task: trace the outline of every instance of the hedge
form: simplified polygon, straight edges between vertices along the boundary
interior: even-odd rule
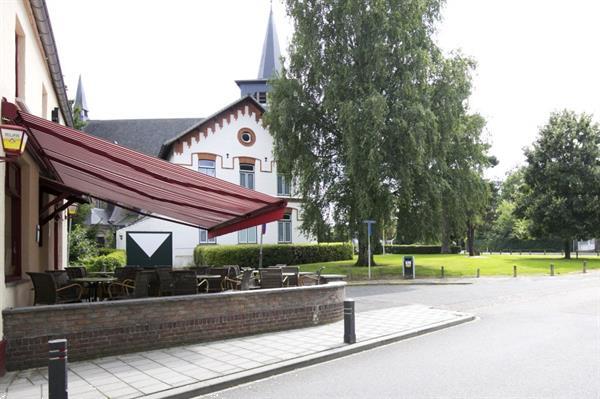
[[[393,254],[441,254],[441,246],[437,245],[397,245],[386,245],[385,247],[386,253]],[[457,246],[451,246],[450,249],[451,253],[456,254],[461,251],[461,247]],[[382,254],[381,248],[378,253]]]
[[[560,240],[554,240],[550,239],[544,240],[530,240],[508,239],[504,239],[500,240],[476,240],[475,243],[477,249],[481,251],[491,251],[495,252],[504,251],[515,251],[513,252],[521,251],[525,252],[530,250],[533,251],[548,251],[559,252],[564,250],[564,243]]]
[[[279,264],[295,265],[300,264],[346,260],[351,260],[353,255],[353,248],[351,243],[327,243],[325,244],[279,245],[263,245],[263,266],[269,266]],[[199,266],[204,265],[218,266],[235,264],[241,267],[259,267],[259,253],[260,249],[258,245],[198,245],[194,251],[194,263]]]
[[[87,258],[79,262],[75,262],[78,264],[81,263],[89,272],[96,271],[113,271],[115,267],[123,266],[126,264],[125,257],[125,251],[121,250],[117,250],[113,249],[111,252],[105,255]]]

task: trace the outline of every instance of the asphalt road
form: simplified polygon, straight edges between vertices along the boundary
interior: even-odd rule
[[[470,312],[480,317],[476,321],[415,338],[205,396],[209,398],[243,399],[260,398],[501,398],[539,398],[600,399],[600,273],[552,277],[498,278],[481,279],[465,285],[417,285],[348,287],[347,296],[356,298],[357,311],[415,303]]]

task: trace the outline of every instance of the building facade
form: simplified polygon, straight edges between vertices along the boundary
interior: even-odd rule
[[[4,309],[32,304],[31,282],[26,273],[61,268],[67,263],[67,226],[65,211],[56,211],[64,201],[43,184],[44,177],[53,177],[53,171],[47,168],[31,139],[22,155],[14,161],[0,163],[0,212],[4,219],[0,226],[0,267],[5,278],[0,281],[0,308]],[[0,0],[0,81],[0,98],[17,105],[21,110],[62,124],[71,125],[72,120],[46,5],[43,0]],[[2,339],[0,346],[0,367],[3,368],[4,348]],[[0,333],[3,337],[3,325],[0,317]],[[3,119],[2,124],[10,122]]]

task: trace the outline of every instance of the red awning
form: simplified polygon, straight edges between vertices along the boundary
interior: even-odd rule
[[[59,178],[55,183],[55,188],[61,188],[72,193],[84,194],[129,209],[136,209],[174,219],[175,222],[206,229],[212,237],[277,220],[282,218],[287,204],[285,200],[273,197],[140,153],[18,110],[14,104],[3,102],[2,107],[2,116],[29,129],[30,142],[43,156]],[[46,180],[44,184],[53,184]]]

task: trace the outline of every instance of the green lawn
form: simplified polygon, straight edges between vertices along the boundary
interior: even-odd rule
[[[415,255],[416,277],[440,277],[440,267],[444,265],[446,277],[475,277],[479,267],[481,276],[508,276],[513,274],[513,265],[517,265],[519,275],[538,275],[549,274],[550,264],[554,264],[556,274],[561,274],[582,271],[583,261],[587,261],[587,270],[600,269],[600,257],[595,256],[583,257],[576,259],[566,260],[556,256],[532,255],[487,255],[476,257],[470,257],[463,255]],[[325,265],[324,274],[346,274],[349,280],[362,280],[367,278],[367,267],[357,267],[353,266],[356,260],[348,261],[308,264],[301,265],[301,271],[314,271]],[[383,279],[398,278],[402,276],[401,266],[403,255],[375,255],[375,261],[378,265],[371,268],[372,279]]]

